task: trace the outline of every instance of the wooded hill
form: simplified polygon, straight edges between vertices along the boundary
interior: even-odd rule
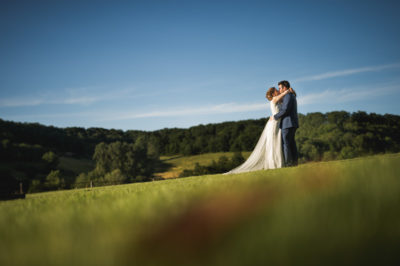
[[[71,127],[67,128],[60,128],[33,123],[22,123],[0,120],[0,136],[1,140],[0,151],[0,177],[3,183],[5,179],[23,181],[26,188],[34,184],[33,180],[38,180],[37,184],[47,184],[47,189],[53,189],[59,187],[70,188],[76,180],[76,175],[66,180],[60,180],[61,173],[54,173],[57,169],[58,159],[61,155],[79,159],[95,159],[97,172],[90,177],[80,177],[84,180],[112,173],[124,182],[142,181],[150,177],[154,171],[155,161],[159,155],[172,155],[177,154],[190,155],[214,152],[239,151],[252,151],[267,121],[266,118],[194,126],[186,129],[176,128],[169,128],[153,131],[130,130],[126,131],[112,129]],[[400,116],[388,114],[382,115],[372,113],[360,112],[350,113],[343,111],[336,111],[327,113],[310,113],[306,115],[299,114],[300,127],[296,134],[296,139],[301,162],[350,158],[379,153],[400,152]],[[94,155],[97,144],[97,157]],[[129,153],[128,158],[122,152]],[[127,166],[126,161],[131,161]]]

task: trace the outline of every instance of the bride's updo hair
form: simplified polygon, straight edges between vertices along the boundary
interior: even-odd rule
[[[293,88],[290,87],[289,89],[290,93],[295,94],[293,95],[297,96],[296,93]]]
[[[270,87],[272,88],[269,88],[266,94],[266,97],[270,102],[274,96],[274,94],[276,90],[276,88],[274,87]]]

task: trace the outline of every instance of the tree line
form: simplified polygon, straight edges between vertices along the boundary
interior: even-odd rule
[[[24,182],[24,188],[36,191],[74,187],[89,180],[101,181],[110,180],[118,180],[122,183],[127,182],[145,181],[151,178],[156,168],[159,155],[192,155],[213,152],[230,152],[252,151],[267,121],[266,118],[194,126],[186,129],[180,128],[168,128],[152,131],[129,130],[125,131],[113,129],[72,127],[60,128],[33,123],[19,123],[0,119],[0,136],[1,140],[0,151],[0,175],[1,181],[13,182],[17,179]],[[301,162],[352,158],[371,154],[400,151],[400,116],[390,114],[380,115],[376,113],[335,111],[323,114],[318,112],[299,116],[300,127],[297,131],[296,138]],[[93,171],[69,178],[63,178],[63,174],[57,167],[57,158],[66,154],[75,158],[86,158],[94,160],[96,165]],[[229,165],[223,158],[220,165]],[[218,169],[217,162],[212,169]],[[201,165],[196,168],[201,173]]]

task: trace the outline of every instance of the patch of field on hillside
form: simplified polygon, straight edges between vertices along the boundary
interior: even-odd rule
[[[217,161],[221,156],[225,156],[229,158],[233,156],[234,152],[219,152],[217,153],[209,153],[197,155],[187,156],[180,155],[168,156],[160,156],[160,160],[161,160],[164,166],[161,172],[160,169],[154,174],[163,178],[177,178],[182,173],[184,169],[193,169],[198,162],[201,165],[207,165],[211,164],[213,160]],[[249,157],[251,152],[242,152],[243,157],[246,159]]]
[[[400,244],[400,154],[388,154],[348,160],[304,164],[296,167],[229,175],[210,175],[160,181],[83,189],[27,194],[27,198],[0,202],[0,265],[260,265],[399,265],[398,248]]]
[[[94,169],[95,165],[95,162],[91,160],[87,159],[80,159],[71,157],[61,156],[59,159],[59,163],[58,168],[61,170],[68,171],[66,172],[71,172],[76,175],[78,175],[81,173],[86,173]]]

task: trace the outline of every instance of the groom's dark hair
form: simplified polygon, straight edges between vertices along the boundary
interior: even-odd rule
[[[282,82],[281,80],[278,84],[278,85],[282,85],[282,86],[287,88],[288,90],[290,87],[290,83],[288,81],[284,80]]]

